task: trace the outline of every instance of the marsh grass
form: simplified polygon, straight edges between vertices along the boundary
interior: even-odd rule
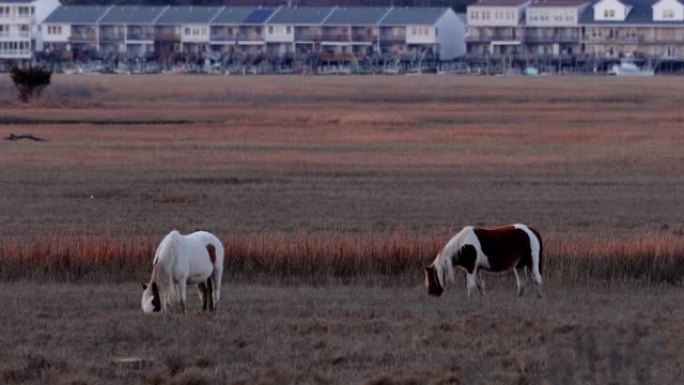
[[[566,385],[597,384],[678,384],[683,370],[681,288],[640,288],[628,285],[616,289],[581,285],[551,285],[543,301],[530,296],[517,299],[513,290],[492,290],[486,298],[466,298],[462,290],[451,290],[439,299],[429,298],[420,287],[367,287],[363,285],[277,286],[226,283],[219,310],[209,315],[201,312],[195,297],[187,315],[173,313],[162,316],[144,316],[140,310],[138,284],[78,284],[20,282],[0,284],[0,300],[14,310],[0,314],[0,336],[6,347],[0,351],[0,382],[10,384],[187,384],[412,384],[419,385],[460,384],[464,385],[495,384]],[[149,357],[148,365],[123,366],[112,361],[112,356]]]
[[[387,235],[368,235],[335,233],[311,235],[303,234],[287,234],[233,235],[223,236],[226,253],[225,280],[241,283],[326,285],[331,283],[397,285],[414,285],[422,280],[422,266],[431,262],[448,238],[435,235],[397,233]],[[631,239],[620,238],[596,240],[584,238],[558,238],[551,235],[545,242],[543,273],[546,282],[557,284],[587,284],[600,282],[609,285],[627,282],[648,286],[667,284],[680,286],[684,277],[684,237],[670,233],[647,233],[638,235]],[[111,239],[107,236],[77,238],[50,236],[27,241],[7,241],[0,243],[0,280],[47,280],[59,282],[118,282],[146,279],[158,240],[147,237],[126,240]],[[511,278],[506,276],[494,276],[493,280]]]

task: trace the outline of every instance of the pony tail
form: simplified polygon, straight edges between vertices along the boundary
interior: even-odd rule
[[[533,228],[528,226],[529,229],[533,232],[537,239],[539,243],[539,271],[540,275],[543,275],[543,242],[540,234],[537,230]]]

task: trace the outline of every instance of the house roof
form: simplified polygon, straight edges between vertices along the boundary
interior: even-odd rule
[[[576,8],[584,4],[590,3],[591,0],[534,0],[527,8],[548,7],[569,7]]]
[[[601,1],[599,0],[592,1],[592,6],[585,9],[580,16],[579,24],[596,25],[684,25],[684,21],[653,21],[653,11],[652,6],[659,1],[657,0],[621,0],[619,1],[629,7],[630,7],[629,13],[624,21],[616,21],[594,20],[594,6]]]
[[[490,6],[494,7],[509,6],[519,6],[525,4],[531,0],[480,0],[475,3],[469,6]]]
[[[282,7],[277,9],[272,17],[268,21],[269,24],[322,24],[335,8],[333,7],[327,7],[315,6],[313,7]]]
[[[163,13],[168,8],[164,6],[115,6],[98,22],[101,24],[147,24],[151,23]]]
[[[348,25],[352,24],[357,25],[375,25],[392,9],[389,7],[339,7],[325,20],[324,25]]]
[[[436,23],[439,19],[450,8],[444,7],[403,7],[401,8],[394,8],[388,13],[386,17],[381,20],[380,25],[431,25]]]
[[[208,24],[218,14],[222,7],[212,6],[170,6],[155,22],[155,24]]]
[[[94,24],[111,8],[108,6],[87,6],[75,5],[73,6],[61,6],[55,9],[44,21],[44,23],[60,23],[83,24]]]
[[[263,24],[273,12],[273,9],[257,7],[239,6],[234,7],[226,7],[220,11],[212,21],[211,24],[221,25],[222,24]]]

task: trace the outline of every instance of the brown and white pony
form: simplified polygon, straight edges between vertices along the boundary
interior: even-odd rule
[[[203,310],[215,310],[216,306],[219,301],[224,259],[224,249],[219,239],[211,233],[200,231],[187,235],[182,235],[174,229],[160,243],[155,253],[151,278],[148,284],[143,284],[143,292],[141,302],[142,310],[146,313],[167,311],[168,307],[175,302],[180,302],[183,312],[186,313],[186,288],[188,284],[194,284],[198,286],[203,305]]]
[[[454,267],[458,267],[466,271],[467,277],[467,294],[470,298],[472,290],[477,287],[484,296],[484,286],[479,274],[481,270],[492,272],[502,272],[513,270],[516,277],[519,297],[524,293],[527,273],[530,272],[537,287],[537,296],[541,298],[542,274],[542,254],[543,248],[541,236],[536,230],[523,224],[515,224],[497,228],[487,229],[470,226],[464,227],[461,231],[451,238],[430,266],[425,267],[426,285],[429,295],[440,296],[443,292],[447,282],[452,283],[454,279]]]

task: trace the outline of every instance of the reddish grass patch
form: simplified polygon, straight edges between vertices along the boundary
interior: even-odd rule
[[[375,235],[328,234],[327,235],[283,234],[241,235],[223,236],[226,252],[226,281],[244,283],[306,284],[319,285],[335,282],[350,283],[415,285],[422,282],[422,265],[429,263],[447,240],[433,235],[395,233],[387,236]],[[33,279],[67,282],[117,282],[147,279],[157,240],[142,238],[134,240],[113,240],[106,236],[74,238],[51,236],[23,242],[0,242],[0,279],[8,280]],[[552,235],[546,240],[543,271],[546,282],[561,283],[587,283],[598,282],[614,283],[634,281],[649,285],[667,284],[680,285],[684,276],[684,239],[675,234],[640,234],[633,239],[558,239]]]

